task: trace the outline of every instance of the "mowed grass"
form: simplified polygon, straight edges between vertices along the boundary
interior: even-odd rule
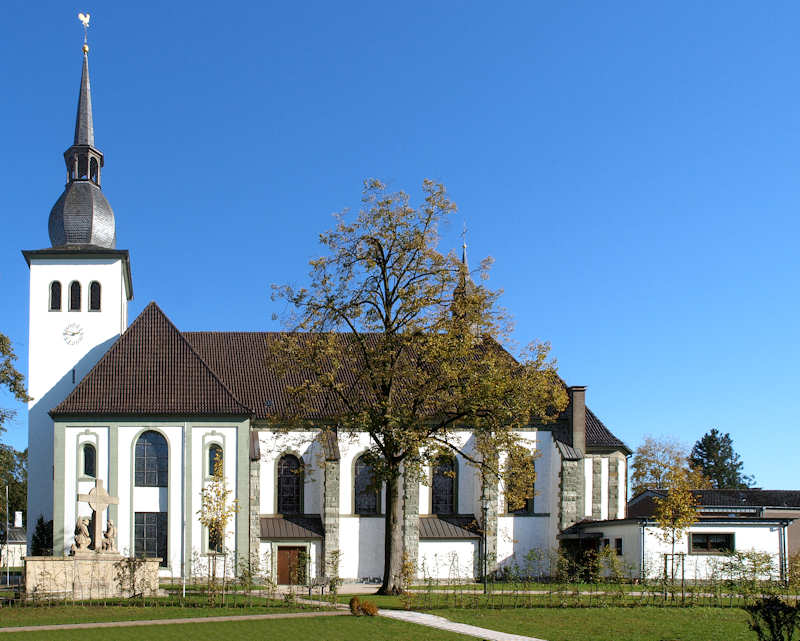
[[[274,602],[270,605],[263,605],[251,607],[235,607],[227,608],[164,606],[151,605],[147,607],[107,605],[65,605],[18,607],[0,607],[0,628],[23,626],[136,620],[230,616],[254,614],[274,614],[314,610],[314,608],[287,607]]]
[[[436,610],[435,613],[451,620],[506,632],[541,638],[551,641],[754,641],[758,637],[747,627],[748,615],[740,608],[659,608],[655,607],[611,608],[542,608],[511,610],[476,610],[454,609]]]
[[[295,641],[417,641],[421,640],[442,641],[475,641],[474,638],[379,617],[355,617],[346,615],[331,617],[314,617],[295,619],[278,619],[274,620],[144,626],[37,632],[13,633],[1,636],[9,641],[16,638],[37,641],[71,641],[78,638],[82,641],[178,641],[220,641],[224,639],[236,639],[240,641],[266,641],[291,639]]]

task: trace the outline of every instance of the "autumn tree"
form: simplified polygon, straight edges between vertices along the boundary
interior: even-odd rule
[[[18,510],[24,511],[27,497],[27,451],[18,451],[6,444],[0,443],[0,487],[9,486],[9,521],[13,521],[13,513]],[[30,399],[26,392],[24,384],[24,376],[15,368],[15,362],[17,358],[10,340],[6,335],[0,333],[0,389],[4,388],[17,402],[26,402]],[[6,430],[5,425],[16,413],[13,409],[0,407],[0,435]],[[5,501],[0,501],[0,531],[4,529],[6,518],[6,508]]]
[[[238,499],[229,500],[233,491],[226,486],[222,456],[218,453],[214,458],[213,475],[202,487],[200,501],[201,507],[198,512],[199,522],[207,529],[209,560],[209,581],[208,590],[209,600],[213,604],[216,593],[217,555],[225,553],[225,534],[227,526],[230,520],[239,510]]]
[[[682,540],[685,533],[698,519],[698,500],[692,491],[691,478],[686,469],[678,465],[673,465],[666,471],[662,480],[662,489],[666,489],[666,495],[654,497],[656,507],[654,515],[660,531],[659,536],[665,542],[671,544],[671,576],[674,581],[675,565],[675,551],[676,543]]]
[[[711,487],[709,481],[700,470],[692,467],[690,463],[686,446],[673,439],[665,438],[658,439],[647,435],[640,446],[636,448],[631,465],[631,487],[633,496],[647,489],[661,489],[666,487],[671,475],[677,470],[682,470],[686,476],[689,486],[695,489],[703,489]]]
[[[696,442],[691,451],[689,461],[692,467],[700,471],[711,483],[712,487],[719,489],[743,489],[753,485],[753,478],[742,473],[743,463],[733,448],[733,441],[729,433],[722,434],[715,427],[708,432]]]
[[[514,451],[518,444],[514,431],[535,421],[551,421],[566,407],[567,397],[546,344],[533,343],[515,358],[503,347],[509,339],[509,316],[496,304],[500,293],[474,284],[466,264],[452,252],[445,254],[438,251],[438,230],[456,208],[442,185],[426,180],[422,186],[424,201],[415,208],[405,192],[390,192],[377,180],[367,180],[364,185],[361,210],[353,217],[341,213],[334,228],[319,235],[325,253],[310,262],[310,282],[305,288],[275,287],[274,298],[288,302],[287,333],[278,357],[291,381],[292,407],[281,417],[287,425],[315,419],[344,434],[365,433],[370,437],[376,478],[386,486],[384,573],[380,593],[397,593],[402,590],[403,548],[403,479],[417,479],[422,469],[444,450],[458,453],[485,475],[514,476],[500,468],[498,453]],[[455,433],[466,426],[474,435],[475,449],[467,452]],[[514,455],[531,474],[523,478],[532,479],[532,458]],[[490,261],[485,259],[479,271],[487,278]],[[521,483],[508,483],[512,494]],[[520,497],[509,496],[510,502],[518,504]],[[522,492],[530,495],[531,482]]]

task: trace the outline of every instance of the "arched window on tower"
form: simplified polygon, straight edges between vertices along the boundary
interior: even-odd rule
[[[90,180],[96,184],[98,183],[98,163],[96,159],[92,158],[90,162]]]
[[[160,433],[151,430],[142,433],[136,443],[135,450],[135,487],[168,487],[168,448],[166,440]]]
[[[90,284],[90,290],[89,311],[101,311],[101,288],[100,283],[96,281],[92,281]]]
[[[93,444],[89,443],[85,443],[82,447],[82,468],[83,476],[92,478],[96,477],[96,450]]]
[[[432,480],[431,486],[432,498],[431,510],[432,514],[456,514],[456,462],[454,457],[449,455],[441,455],[435,459],[433,463]]]
[[[81,284],[77,281],[73,281],[70,285],[70,296],[69,311],[81,311]]]
[[[50,284],[49,309],[51,311],[61,311],[62,302],[61,283],[58,281],[54,281]]]
[[[378,514],[380,510],[380,488],[377,484],[373,467],[369,462],[367,456],[363,454],[355,461],[354,478],[354,486],[355,506],[354,513],[363,515]]]
[[[223,462],[223,450],[221,446],[215,443],[208,448],[208,465],[207,474],[209,477],[214,476],[216,463],[218,458],[221,466]]]
[[[284,454],[278,462],[277,512],[281,514],[301,514],[303,510],[303,490],[304,474],[302,465],[298,457],[291,454]]]

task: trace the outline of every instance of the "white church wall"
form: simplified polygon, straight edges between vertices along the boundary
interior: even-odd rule
[[[74,540],[74,531],[78,516],[90,517],[92,512],[88,504],[77,499],[78,494],[87,494],[95,485],[95,479],[83,476],[80,466],[82,462],[80,449],[85,443],[93,444],[96,452],[96,478],[103,480],[105,489],[109,488],[108,426],[92,426],[69,427],[65,429],[64,448],[64,465],[63,494],[62,498],[64,506],[63,516],[64,546],[68,552]],[[104,513],[102,522],[104,529],[108,515]],[[30,478],[38,476],[32,473]]]
[[[318,432],[314,430],[294,430],[290,432],[262,430],[258,433],[261,456],[259,481],[260,487],[260,514],[275,514],[277,507],[276,503],[277,493],[277,464],[282,454],[291,453],[301,458],[305,467],[303,492],[304,514],[321,514],[323,479],[321,466],[324,461],[322,451],[317,438]]]
[[[166,510],[168,527],[167,543],[168,551],[167,567],[159,570],[161,576],[180,575],[183,561],[183,536],[184,442],[184,423],[150,423],[120,423],[118,430],[118,493],[120,500],[118,511],[118,548],[123,552],[134,553],[134,511],[156,512]],[[135,487],[134,470],[135,442],[141,434],[151,429],[161,433],[167,441],[169,455],[168,488]]]
[[[54,465],[53,438],[53,422],[48,412],[68,395],[125,328],[127,321],[127,299],[124,287],[124,267],[121,259],[60,257],[56,258],[32,258],[30,262],[30,283],[28,391],[33,400],[29,404],[28,464],[31,470],[51,471]],[[29,477],[28,498],[29,523],[35,523],[39,515],[53,519],[53,473],[43,473]],[[62,311],[49,311],[49,286],[54,280],[62,284]],[[88,311],[89,283],[97,280],[101,285],[101,311]],[[69,311],[69,284],[77,280],[81,285],[81,311]],[[82,330],[79,342],[67,344],[64,333],[67,325],[78,324]],[[35,527],[27,529],[29,542]],[[66,337],[74,342],[77,335]],[[67,529],[71,535],[74,526]]]
[[[356,580],[383,576],[384,542],[385,523],[383,517],[361,517],[357,515],[343,515],[339,522],[339,547],[340,553],[339,576],[346,580]]]
[[[231,490],[229,503],[237,498],[236,473],[237,427],[229,425],[210,423],[192,423],[189,428],[191,432],[191,505],[187,515],[187,527],[191,528],[192,574],[207,574],[209,561],[208,552],[208,537],[206,528],[200,523],[199,514],[202,508],[201,488],[210,481],[209,448],[213,443],[223,448],[223,472],[226,488]],[[232,566],[236,544],[235,533],[236,524],[234,518],[230,518],[227,524],[224,539],[224,548],[228,556],[227,564]],[[216,570],[217,576],[223,576],[226,566],[218,556]]]
[[[475,570],[479,544],[477,540],[422,540],[419,544],[418,562],[417,569],[419,579],[432,578],[446,580],[472,580],[476,577]]]

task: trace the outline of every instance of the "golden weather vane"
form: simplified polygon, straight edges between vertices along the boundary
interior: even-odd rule
[[[78,19],[82,24],[84,31],[84,41],[83,50],[85,54],[89,49],[87,41],[88,39],[88,32],[90,17],[90,13],[78,13]]]

